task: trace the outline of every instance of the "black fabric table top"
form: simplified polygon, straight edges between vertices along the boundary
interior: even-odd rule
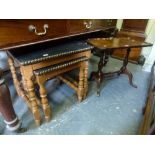
[[[54,71],[60,69],[65,68],[69,66],[77,64],[84,61],[88,61],[89,58],[88,58],[84,56],[83,57],[77,58],[73,60],[62,62],[64,63],[55,64],[51,66],[46,67],[39,69],[38,69],[33,72],[37,75],[40,75],[48,73],[52,71]]]
[[[11,54],[20,64],[25,65],[31,64],[43,61],[48,59],[57,57],[65,55],[72,54],[78,52],[83,52],[81,51],[89,50],[93,49],[93,46],[89,45],[86,41],[72,41],[74,42],[70,42],[58,45],[52,46],[49,48],[47,48],[39,50],[30,50],[30,49],[27,51],[22,53],[22,50],[20,53],[15,51],[10,51]]]

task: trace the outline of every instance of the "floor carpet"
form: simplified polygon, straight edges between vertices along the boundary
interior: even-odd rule
[[[105,79],[101,87],[101,93],[100,97],[97,97],[96,92],[96,86],[94,81],[89,82],[89,90],[87,98],[82,102],[78,103],[76,95],[74,91],[65,84],[59,85],[56,79],[49,81],[46,86],[48,91],[48,97],[52,108],[53,114],[52,120],[47,124],[44,119],[42,119],[42,124],[40,127],[36,127],[31,113],[28,109],[22,98],[18,97],[15,90],[10,75],[7,76],[9,88],[10,88],[15,110],[18,116],[21,120],[24,127],[28,127],[27,132],[21,134],[30,135],[95,135],[120,135],[125,134],[130,135],[137,134],[138,130],[142,117],[142,109],[145,103],[148,85],[149,77],[149,73],[142,71],[142,67],[131,63],[128,66],[129,70],[133,73],[134,77],[134,82],[138,87],[137,89],[130,86],[128,82],[127,76],[123,75],[109,79]],[[111,58],[104,71],[109,71],[118,70],[122,64],[122,61]],[[6,135],[11,134],[16,134],[8,131],[5,127],[2,116],[0,116],[0,134]],[[90,61],[89,70],[89,75],[92,70],[96,70],[97,66],[98,58],[93,57]]]

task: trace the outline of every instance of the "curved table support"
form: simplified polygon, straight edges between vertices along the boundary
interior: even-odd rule
[[[108,60],[107,55],[108,53],[109,55],[108,50],[103,50],[99,51],[101,52],[100,60],[98,64],[98,69],[95,73],[94,70],[91,74],[89,79],[91,80],[95,80],[97,84],[97,96],[100,96],[100,86],[102,82],[105,77],[112,76],[116,74],[119,76],[121,74],[126,74],[128,77],[130,85],[134,87],[134,88],[138,88],[137,87],[134,83],[133,85],[133,76],[131,72],[127,69],[128,62],[128,58],[131,50],[130,48],[127,48],[127,52],[125,57],[123,61],[123,65],[120,69],[120,70],[112,72],[106,73],[105,73],[102,71],[103,67],[107,64]]]
[[[103,52],[100,58],[100,60],[98,64],[98,71],[95,72],[93,71],[90,76],[89,80],[95,80],[97,84],[97,96],[100,96],[100,86],[104,77],[104,74],[102,70],[105,65],[106,65],[108,61],[108,56],[107,58],[106,52]]]
[[[129,55],[131,50],[132,49],[128,48],[127,51],[126,55],[123,61],[123,65],[118,72],[118,75],[122,74],[126,74],[128,77],[130,85],[134,87],[134,88],[138,88],[137,87],[134,83],[133,85],[133,75],[132,74],[127,68]]]

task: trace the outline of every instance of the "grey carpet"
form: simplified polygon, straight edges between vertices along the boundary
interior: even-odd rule
[[[46,135],[70,135],[74,134],[79,135],[88,135],[93,134],[98,135],[102,134],[106,135],[119,134],[137,134],[138,129],[142,118],[142,109],[145,103],[146,96],[147,92],[149,73],[142,71],[142,67],[134,64],[129,64],[128,66],[129,70],[133,73],[134,77],[134,82],[139,87],[136,89],[130,86],[128,82],[127,76],[123,75],[110,79],[104,80],[104,81],[101,87],[101,93],[100,97],[96,97],[96,87],[95,82],[89,82],[89,90],[87,98],[82,103],[78,103],[75,92],[65,84],[59,85],[56,79],[52,80],[47,83],[48,97],[52,106],[53,116],[51,121],[47,124],[42,118],[42,124],[40,127],[36,127],[31,113],[28,109],[26,105],[20,97],[18,97],[9,76],[7,77],[10,90],[11,90],[11,94],[14,105],[15,110],[22,122],[24,127],[28,127],[28,131],[22,134],[31,135],[39,135],[37,134]],[[111,58],[104,71],[109,71],[118,70],[123,62],[118,60]],[[0,134],[15,134],[17,133],[12,133],[6,130],[1,115],[0,117]],[[98,58],[93,57],[90,61],[89,74],[92,70],[96,70],[97,66]]]

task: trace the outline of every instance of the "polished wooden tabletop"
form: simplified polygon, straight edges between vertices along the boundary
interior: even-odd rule
[[[112,38],[96,38],[88,39],[88,41],[87,42],[97,48],[102,49],[112,49],[127,48],[138,48],[143,47],[152,46],[152,44],[137,40],[133,39],[129,37],[123,38],[116,38],[110,37]]]

